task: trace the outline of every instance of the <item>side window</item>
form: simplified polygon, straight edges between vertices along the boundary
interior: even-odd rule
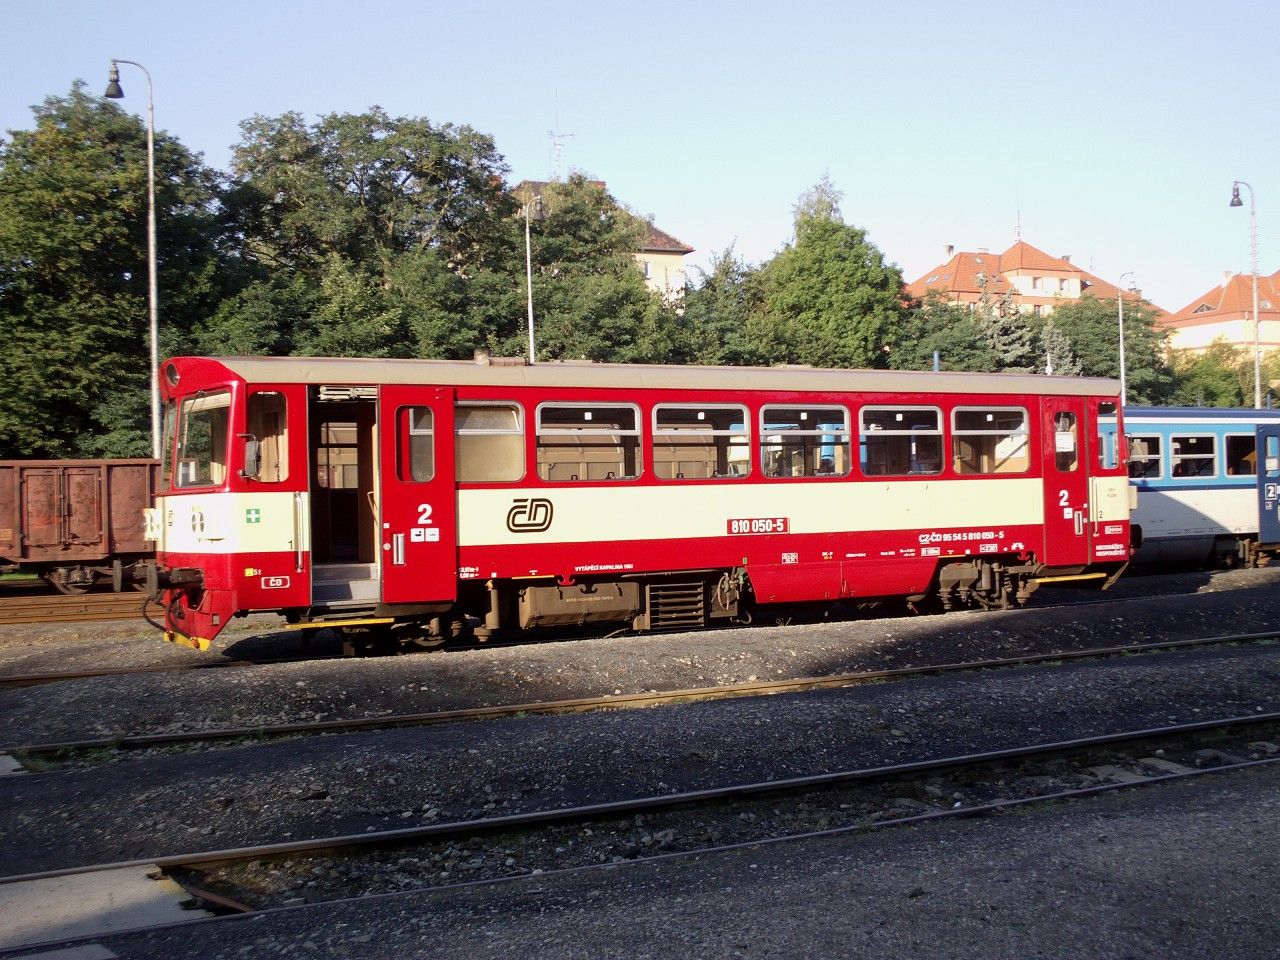
[[[571,481],[606,481],[635,479],[639,472],[638,460],[639,436],[637,407],[630,405],[592,404],[544,404],[537,409],[537,471],[541,479],[553,482]]]
[[[829,477],[848,476],[851,466],[851,441],[848,409],[837,406],[765,406],[761,412],[760,450],[764,473],[771,477]]]
[[[1266,476],[1270,479],[1280,478],[1280,438],[1273,436],[1266,436],[1265,451],[1265,463],[1264,467]]]
[[[1230,476],[1256,475],[1257,471],[1256,439],[1255,435],[1230,435],[1225,438],[1226,473]]]
[[[744,478],[750,474],[750,450],[747,409],[740,406],[662,405],[654,408],[652,438],[654,473],[661,479],[677,479]]]
[[[1161,461],[1161,435],[1130,435],[1127,439],[1129,447],[1128,458],[1128,473],[1130,478],[1143,479],[1158,479],[1162,476]]]
[[[1028,412],[1022,408],[956,408],[952,415],[952,454],[955,471],[960,475],[1024,473],[1030,468]]]
[[[521,480],[525,474],[525,449],[522,408],[515,404],[497,403],[459,403],[455,408],[456,454],[456,477],[458,481],[491,482],[509,482]]]
[[[864,476],[932,475],[942,473],[943,459],[941,412],[937,407],[908,407],[868,406],[860,410],[860,461]]]
[[[332,490],[343,489],[357,489],[359,485],[358,446],[358,428],[356,422],[341,420],[324,420],[318,424],[318,437],[315,453],[316,484],[320,487]]]
[[[174,458],[174,446],[177,416],[177,408],[173,399],[165,402],[163,413],[162,454],[162,463],[159,481],[159,492],[167,492],[172,487],[172,474]]]
[[[200,394],[182,401],[178,429],[177,469],[176,486],[181,487],[209,486],[222,483],[226,475],[230,394],[227,390],[208,394]]]
[[[434,416],[431,407],[402,407],[398,412],[398,444],[397,469],[399,480],[406,481],[425,482],[434,478]]]
[[[1055,414],[1054,423],[1055,465],[1060,472],[1074,472],[1078,467],[1079,462],[1078,447],[1078,424],[1076,414],[1066,411],[1060,411]]]
[[[260,392],[250,395],[248,405],[248,433],[259,442],[259,470],[256,481],[270,483],[286,480],[288,476],[288,440],[285,396],[278,392]]]
[[[1111,401],[1098,401],[1097,406],[1098,444],[1098,465],[1101,469],[1112,470],[1119,466],[1117,427],[1116,423],[1107,421],[1116,416],[1117,404]]]
[[[1201,435],[1203,436],[1175,436],[1171,438],[1171,473],[1173,477],[1211,477],[1216,475],[1215,436]]]

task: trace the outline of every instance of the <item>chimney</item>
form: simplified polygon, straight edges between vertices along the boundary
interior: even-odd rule
[[[950,260],[954,253],[954,245],[946,244],[944,247],[944,255],[946,260]]]
[[[1060,257],[1064,262],[1070,263],[1071,255],[1069,254],[1065,254]]]
[[[1223,270],[1223,281],[1222,286],[1227,286],[1234,275],[1232,271],[1227,271]]]

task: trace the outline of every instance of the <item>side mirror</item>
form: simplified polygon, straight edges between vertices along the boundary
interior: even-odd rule
[[[260,442],[251,435],[241,435],[245,438],[244,461],[244,467],[240,472],[240,477],[248,479],[256,479],[260,471]]]

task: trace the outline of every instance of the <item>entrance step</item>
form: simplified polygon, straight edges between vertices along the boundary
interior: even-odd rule
[[[335,605],[376,603],[380,598],[381,585],[376,564],[350,563],[318,564],[313,571],[312,602],[318,605]]]

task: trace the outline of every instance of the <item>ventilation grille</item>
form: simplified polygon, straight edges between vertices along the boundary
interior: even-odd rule
[[[704,626],[706,615],[705,586],[701,581],[689,583],[652,583],[647,586],[647,606],[650,630],[699,627]]]

